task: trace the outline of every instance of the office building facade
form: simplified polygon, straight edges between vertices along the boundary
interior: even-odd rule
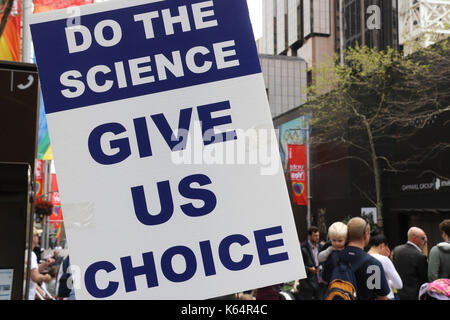
[[[357,44],[380,49],[405,47],[407,36],[418,37],[434,29],[435,34],[446,35],[450,17],[448,1],[392,0],[263,0],[263,37],[260,41],[260,53],[281,56],[297,56],[305,60],[309,68],[341,56],[342,51]],[[444,218],[450,218],[450,208],[447,203],[450,190],[450,181],[431,174],[420,176],[414,171],[404,175],[383,175],[382,184],[384,231],[393,246],[406,241],[406,233],[410,225],[420,225],[427,233],[431,245],[441,240],[436,227]],[[325,236],[327,226],[346,217],[361,215],[362,208],[375,207],[354,185],[358,184],[367,191],[373,189],[373,177],[362,165],[350,160],[345,160],[318,167],[311,171],[311,208],[313,221]],[[307,114],[306,108],[297,108],[301,105],[281,114],[274,112],[274,124],[282,133],[284,126],[299,133],[303,117]],[[353,150],[327,145],[313,148],[311,157],[314,164],[323,163],[330,159],[341,159],[352,155]],[[306,238],[306,208],[291,202],[300,240]],[[423,169],[445,169],[442,163],[448,164],[449,153],[447,152],[423,164]],[[392,144],[384,147],[393,149],[400,158],[408,155],[408,151],[400,152],[400,148]],[[287,185],[292,198],[289,175],[286,171]],[[312,81],[313,75],[307,72],[307,84]],[[430,132],[420,138],[427,139],[433,136]],[[282,139],[286,135],[280,134],[280,146],[284,145]],[[439,137],[449,132],[438,131]],[[280,150],[282,157],[285,152],[281,146]],[[439,121],[448,121],[448,116]]]
[[[339,54],[342,48],[346,49],[357,44],[382,49],[389,47],[398,48],[398,37],[397,0],[263,0],[263,37],[261,41],[260,52],[266,54],[296,56],[304,58],[310,66],[322,63],[333,57],[335,53]]]
[[[279,116],[296,108],[306,102],[307,74],[307,63],[302,59],[297,57],[293,57],[269,55],[260,54],[259,56],[271,112],[273,118]]]

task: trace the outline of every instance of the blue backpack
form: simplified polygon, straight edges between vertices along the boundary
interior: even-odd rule
[[[371,258],[367,255],[355,264],[353,265],[346,259],[342,259],[340,252],[333,252],[330,258],[333,264],[333,268],[331,276],[326,295],[325,296],[325,300],[357,300],[357,284],[356,279],[355,272]]]

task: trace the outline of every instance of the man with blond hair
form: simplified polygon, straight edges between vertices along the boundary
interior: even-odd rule
[[[403,289],[398,291],[399,300],[418,300],[419,296],[420,286],[428,281],[427,275],[428,267],[427,257],[423,254],[422,250],[427,242],[427,238],[425,232],[421,229],[417,227],[411,227],[408,231],[407,236],[408,240],[405,244],[395,247],[393,253],[393,259],[394,265],[402,280],[403,284]]]
[[[347,225],[347,246],[341,251],[334,251],[330,258],[324,263],[323,278],[326,282],[330,282],[332,276],[333,270],[337,265],[337,260],[344,262],[350,266],[354,273],[356,281],[356,288],[357,300],[386,300],[390,290],[389,285],[386,279],[382,264],[375,258],[367,254],[364,250],[370,239],[370,225],[362,218],[357,217],[351,219]]]
[[[320,264],[323,264],[328,258],[334,250],[340,251],[344,249],[346,244],[347,238],[347,226],[342,222],[335,222],[330,226],[328,231],[328,235],[330,246],[319,253],[318,258]]]

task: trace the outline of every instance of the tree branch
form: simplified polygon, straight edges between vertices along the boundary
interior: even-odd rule
[[[425,170],[421,172],[417,177],[419,178],[425,175],[426,174],[430,173],[434,175],[440,179],[443,180],[450,180],[450,177],[444,176],[441,175],[432,170]]]
[[[373,200],[368,194],[358,187],[356,183],[352,183],[353,186],[368,200],[376,207],[377,207],[377,205],[375,201],[373,201]]]
[[[331,164],[340,162],[341,161],[350,159],[357,160],[363,163],[367,166],[367,168],[373,171],[373,167],[372,169],[369,164],[364,160],[358,157],[352,156],[346,156],[341,158],[332,160],[322,163],[315,165],[312,168],[314,169],[319,168],[323,166]]]

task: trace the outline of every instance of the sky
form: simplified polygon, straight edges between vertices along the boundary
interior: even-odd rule
[[[255,39],[259,39],[262,35],[262,0],[247,0],[248,5],[254,33],[255,35]]]

